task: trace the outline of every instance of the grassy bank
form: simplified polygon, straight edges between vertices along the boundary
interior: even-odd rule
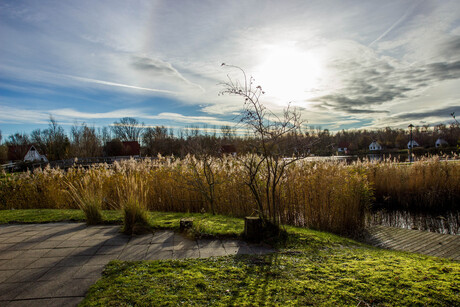
[[[237,256],[200,259],[128,262],[112,261],[106,268],[101,279],[91,288],[81,306],[175,306],[179,305],[228,306],[253,306],[258,305],[281,306],[330,305],[345,306],[411,306],[418,305],[455,306],[459,305],[460,263],[452,261],[412,254],[377,249],[326,233],[291,227],[289,231],[289,240],[279,245],[279,252],[262,256]]]

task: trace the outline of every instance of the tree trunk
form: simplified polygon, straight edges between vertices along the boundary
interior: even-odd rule
[[[254,241],[261,241],[263,236],[263,226],[262,219],[259,217],[245,217],[244,231],[244,235],[247,240]]]
[[[188,218],[184,218],[180,220],[180,231],[182,232],[193,227],[193,219]]]

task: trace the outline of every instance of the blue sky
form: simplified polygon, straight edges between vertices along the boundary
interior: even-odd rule
[[[11,1],[1,0],[0,5],[0,129],[4,137],[15,132],[30,132],[36,128],[46,128],[50,114],[68,130],[71,125],[85,123],[97,127],[107,126],[122,117],[131,116],[148,125],[163,125],[173,128],[205,124],[209,126],[236,125],[234,118],[244,103],[236,97],[217,96],[222,87],[218,84],[226,79],[228,74],[235,79],[241,78],[236,71],[220,66],[222,62],[243,67],[265,89],[264,103],[277,113],[289,103],[301,109],[306,124],[334,130],[359,128],[406,127],[410,123],[417,125],[451,122],[450,112],[460,113],[460,1],[330,1],[326,0],[314,1],[115,1]]]

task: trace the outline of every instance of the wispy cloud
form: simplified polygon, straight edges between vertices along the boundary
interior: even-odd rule
[[[71,119],[78,119],[82,120],[91,119],[113,119],[125,117],[140,117],[144,113],[140,110],[134,109],[121,109],[108,112],[95,113],[83,112],[68,108],[64,109],[58,109],[50,110],[46,113],[52,114],[54,116]]]
[[[65,76],[72,79],[81,81],[86,82],[104,85],[111,86],[126,88],[131,89],[147,91],[159,93],[171,94],[175,94],[176,93],[168,90],[167,90],[148,88],[142,87],[125,84],[123,84],[112,82],[106,81],[87,78],[72,76]]]
[[[414,10],[420,3],[419,2],[415,2],[414,4],[410,6],[400,18],[396,21],[384,32],[377,38],[369,44],[369,47],[376,43],[382,39],[387,35],[394,29],[402,23]]]
[[[413,110],[426,117],[435,100],[439,109],[458,104],[460,81],[460,3],[455,0],[430,0],[409,2],[389,0],[383,4],[371,1],[342,2],[338,0],[326,1],[296,1],[281,2],[251,1],[191,2],[183,1],[111,0],[70,2],[45,0],[41,2],[26,0],[0,2],[0,92],[2,130],[9,123],[47,122],[50,112],[63,120],[101,121],[128,116],[181,128],[186,124],[235,125],[230,119],[241,108],[242,102],[234,97],[218,97],[219,81],[224,81],[227,72],[219,67],[222,62],[233,63],[245,69],[248,74],[257,73],[262,65],[270,65],[270,48],[290,46],[300,54],[312,55],[306,62],[318,64],[318,86],[311,87],[300,72],[308,72],[311,67],[300,62],[292,64],[292,74],[299,77],[293,104],[305,110],[305,120],[324,127],[357,126],[389,123],[402,124]],[[264,104],[276,110],[281,109],[280,102],[289,97],[289,90],[275,88],[281,84],[274,82],[266,93],[282,93],[283,97],[264,97]],[[289,61],[279,60],[276,66],[284,72]]]
[[[193,124],[198,124],[219,125],[225,125],[234,126],[236,122],[231,122],[220,119],[216,117],[204,116],[189,116],[176,113],[171,113],[165,112],[157,115],[148,116],[143,116],[143,118],[150,119],[156,119],[173,121],[182,123]]]

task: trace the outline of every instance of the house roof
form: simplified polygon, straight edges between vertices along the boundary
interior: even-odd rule
[[[124,154],[130,156],[139,156],[140,154],[140,144],[136,141],[124,141],[122,142],[124,150]]]
[[[221,152],[225,154],[233,153],[237,152],[236,147],[237,146],[230,144],[226,144],[228,145],[222,145],[221,148]]]
[[[351,145],[350,144],[349,142],[342,141],[344,142],[340,142],[338,146],[340,148],[347,148]]]

